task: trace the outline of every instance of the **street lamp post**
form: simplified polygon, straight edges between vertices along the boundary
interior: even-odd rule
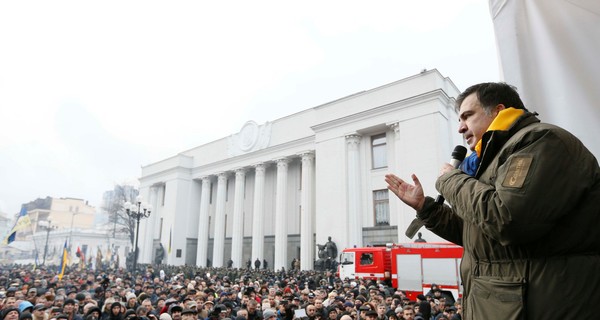
[[[137,195],[135,203],[131,203],[127,202],[124,204],[124,208],[128,216],[136,220],[136,224],[135,245],[133,261],[133,271],[134,277],[137,267],[138,249],[139,231],[139,227],[140,219],[149,217],[151,212],[151,206],[142,202],[142,197]]]
[[[40,224],[41,226],[46,228],[47,233],[46,238],[42,265],[45,265],[45,261],[47,254],[48,249],[49,235],[50,231],[57,228],[56,226],[52,226],[51,224],[51,220],[46,220],[48,221],[40,221]],[[44,222],[43,224],[41,223]]]
[[[71,251],[72,243],[72,238],[74,222],[74,216],[82,213],[80,212],[72,212],[72,216],[70,229],[69,242],[68,250],[70,254]]]

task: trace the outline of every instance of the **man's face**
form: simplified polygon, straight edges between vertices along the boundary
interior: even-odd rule
[[[15,302],[16,304],[16,298],[14,297],[7,297],[5,304],[5,307],[16,307]]]
[[[414,311],[411,309],[406,309],[408,310],[403,310],[403,319],[409,320],[413,320],[414,318]]]
[[[181,319],[184,320],[194,320],[196,319],[196,315],[192,313],[187,313],[183,315],[182,314]]]
[[[368,311],[364,310],[360,310],[359,315],[361,319],[366,319],[366,312]]]
[[[72,312],[74,307],[74,305],[69,303],[69,304],[64,305],[63,310],[64,312],[68,314]]]
[[[385,314],[386,310],[386,307],[383,305],[378,305],[377,310],[378,314],[382,315]]]
[[[328,315],[329,315],[329,319],[336,319],[337,317],[337,310],[334,310],[330,311]]]
[[[316,312],[316,307],[312,305],[310,305],[306,307],[306,311],[308,316],[311,317],[313,317]]]
[[[19,319],[19,315],[17,311],[15,310],[13,310],[6,315],[4,319],[7,320],[15,320]]]
[[[465,139],[471,150],[475,150],[475,147],[482,137],[500,110],[504,108],[503,105],[501,109],[495,108],[492,111],[491,115],[486,114],[477,97],[476,93],[473,93],[466,97],[459,108],[459,124],[458,131]]]
[[[142,302],[142,306],[146,308],[148,311],[152,311],[152,305],[151,301],[147,300],[145,300]]]
[[[321,309],[323,308],[323,301],[320,299],[315,299],[315,304],[316,308]]]
[[[176,311],[172,311],[172,314],[171,315],[173,320],[174,320],[178,319],[177,320],[181,319],[181,311],[177,311],[179,310]]]
[[[43,319],[44,317],[45,310],[44,309],[40,309],[38,310],[34,310],[34,315],[36,319]]]

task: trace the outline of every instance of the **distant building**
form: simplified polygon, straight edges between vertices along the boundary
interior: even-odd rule
[[[96,210],[93,206],[88,205],[87,201],[81,199],[71,198],[57,198],[47,197],[44,199],[37,199],[29,203],[25,204],[31,221],[31,228],[17,233],[17,240],[22,240],[29,236],[45,229],[44,225],[46,221],[50,221],[50,225],[55,228],[61,230],[86,229],[93,229]],[[43,220],[44,222],[40,225]]]
[[[416,213],[388,192],[384,177],[386,173],[393,172],[409,180],[411,173],[418,173],[427,195],[436,195],[434,185],[440,165],[447,161],[454,146],[465,143],[457,132],[458,115],[454,103],[459,91],[449,78],[444,77],[436,70],[429,70],[395,82],[347,96],[273,121],[260,124],[250,120],[237,132],[218,140],[181,152],[174,156],[142,167],[139,192],[155,208],[150,217],[142,221],[140,232],[140,263],[152,262],[159,242],[169,249],[164,262],[176,265],[224,266],[230,258],[234,267],[243,267],[245,261],[264,260],[274,269],[289,268],[292,259],[300,259],[302,270],[311,270],[316,259],[316,244],[324,244],[330,236],[339,250],[348,247],[412,241],[403,235]],[[428,240],[442,240],[426,230],[421,230]]]
[[[78,248],[85,254],[86,259],[91,257],[96,258],[99,254],[103,256],[103,261],[115,263],[118,261],[120,267],[125,267],[125,255],[131,251],[132,246],[128,235],[123,233],[114,233],[111,227],[94,224],[97,209],[89,205],[85,200],[73,198],[57,198],[48,197],[37,199],[25,204],[31,222],[30,227],[16,233],[16,241],[10,244],[0,252],[0,262],[35,263],[41,264],[52,265],[59,264],[65,243],[70,251],[70,261],[74,263],[80,260],[75,254]],[[8,230],[14,223],[14,219],[9,222]],[[0,216],[0,225],[3,220]]]

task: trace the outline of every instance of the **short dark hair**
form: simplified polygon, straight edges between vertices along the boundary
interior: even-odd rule
[[[456,98],[456,108],[459,109],[465,98],[474,93],[476,93],[478,99],[486,113],[491,114],[491,109],[499,104],[503,104],[507,108],[511,107],[517,109],[522,109],[527,110],[524,105],[517,91],[516,87],[502,82],[490,82],[486,83],[480,83],[469,87]]]

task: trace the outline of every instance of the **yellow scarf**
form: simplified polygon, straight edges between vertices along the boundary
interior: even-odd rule
[[[524,114],[525,110],[521,109],[517,109],[510,107],[500,111],[496,117],[492,122],[486,131],[493,131],[502,130],[504,131],[510,128],[516,120]],[[481,148],[482,140],[480,139],[477,143],[475,149],[478,157],[481,157]]]

